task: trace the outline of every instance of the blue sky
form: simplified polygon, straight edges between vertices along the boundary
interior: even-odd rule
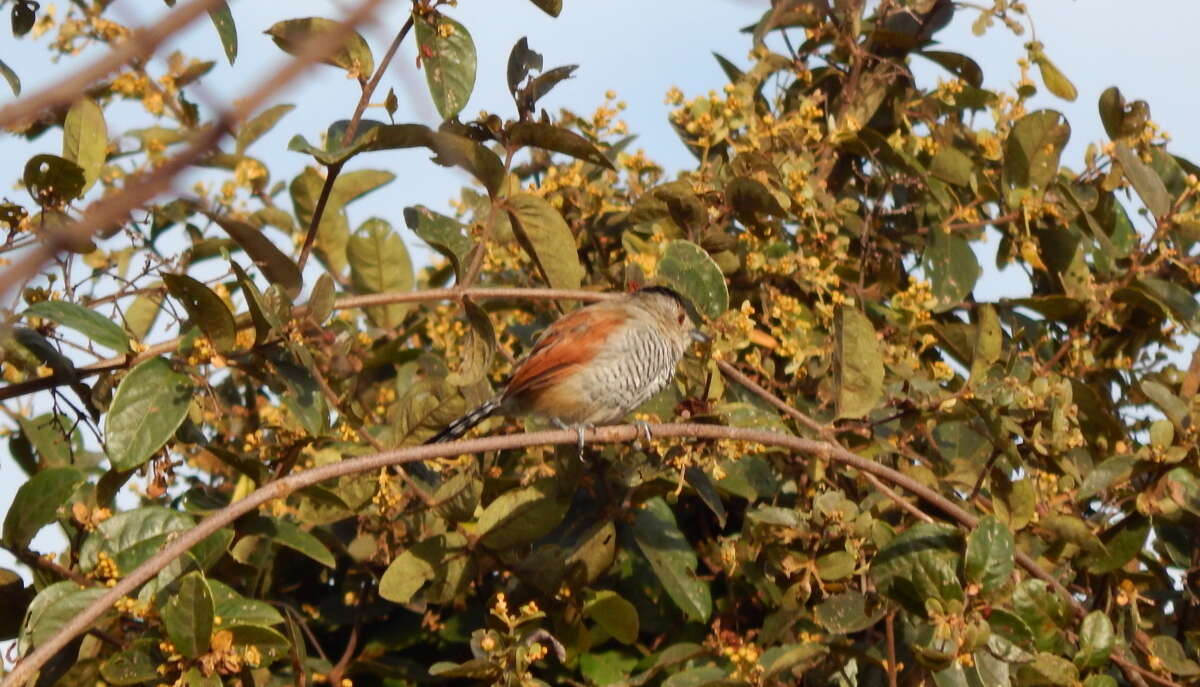
[[[545,58],[547,67],[571,63],[580,65],[575,78],[561,84],[542,104],[551,112],[561,105],[586,114],[601,102],[605,91],[613,88],[628,105],[623,117],[639,138],[635,145],[671,170],[688,165],[692,161],[667,124],[663,95],[673,85],[692,95],[720,87],[724,81],[711,52],[716,51],[744,66],[750,42],[736,29],[754,22],[768,4],[763,0],[565,0],[561,17],[552,19],[526,0],[462,0],[447,12],[468,27],[476,42],[480,64],[476,90],[463,115],[467,119],[481,108],[507,117],[513,112],[504,77],[506,57],[513,43],[523,35]],[[1077,168],[1087,142],[1104,140],[1095,104],[1101,91],[1115,84],[1131,99],[1147,99],[1154,119],[1174,137],[1173,152],[1200,162],[1200,105],[1192,54],[1195,27],[1200,24],[1200,4],[1186,0],[1148,0],[1136,6],[1116,0],[1042,0],[1031,3],[1038,36],[1050,57],[1079,89],[1079,100],[1069,104],[1045,93],[1038,95],[1034,106],[1058,109],[1068,117],[1074,131],[1063,163]],[[262,32],[278,19],[305,16],[337,17],[347,4],[315,0],[276,2],[242,0],[230,3],[239,29],[240,55],[233,69],[225,61],[214,30],[206,19],[196,23],[172,44],[190,55],[218,61],[218,65],[202,82],[206,96],[200,103],[229,102],[276,69],[286,58]],[[299,132],[313,141],[331,121],[349,117],[359,94],[357,84],[332,67],[317,67],[275,101],[299,105],[251,151],[270,160],[276,179],[291,177],[308,163],[308,157],[285,151],[287,140]],[[403,228],[402,208],[417,203],[443,208],[467,180],[460,172],[435,166],[419,151],[375,152],[355,158],[350,167],[388,169],[398,176],[391,184],[349,207],[352,226],[371,216],[380,216]],[[997,26],[981,39],[969,32],[976,13],[965,9],[940,36],[942,48],[970,54],[983,66],[986,86],[999,89],[1014,84],[1023,41]],[[393,87],[401,101],[395,120],[436,124],[437,117],[424,90],[424,76],[415,70],[415,50],[409,38],[379,87],[377,102]],[[0,37],[0,57],[20,75],[28,95],[81,63],[77,60],[50,63],[44,42]],[[393,2],[387,15],[362,30],[378,60],[403,20],[404,2]],[[62,133],[52,130],[33,143],[0,139],[2,159],[22,160],[37,152],[59,153]],[[161,1],[114,2],[113,17],[131,24],[145,23],[164,10]],[[976,293],[980,299],[1022,295],[1023,281],[989,271]],[[0,513],[5,511],[22,476],[0,444]],[[21,203],[28,198],[16,184],[18,165],[12,165],[5,195]],[[919,59],[913,66],[925,84],[943,74]],[[48,528],[34,545],[50,550],[54,535]],[[417,240],[406,232],[405,239],[417,257],[423,254]],[[151,74],[162,74],[165,63],[161,57],[150,63]],[[13,568],[11,559],[0,551],[0,566]],[[366,116],[386,120],[382,109],[373,109]],[[0,105],[12,100],[0,84]],[[70,3],[60,0],[57,9],[61,17]],[[109,130],[129,128],[112,122]]]

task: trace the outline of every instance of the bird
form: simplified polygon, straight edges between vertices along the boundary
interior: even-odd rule
[[[488,418],[496,415],[515,416],[535,415],[543,417],[561,429],[575,428],[581,457],[584,444],[584,428],[618,422],[668,384],[675,375],[676,366],[692,342],[709,340],[693,323],[684,297],[667,286],[646,286],[612,300],[598,302],[566,314],[546,328],[496,396],[452,422],[424,443],[433,444],[457,439]],[[648,438],[650,426],[639,423]]]

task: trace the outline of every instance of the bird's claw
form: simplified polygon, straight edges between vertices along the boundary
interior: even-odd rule
[[[640,437],[644,439],[647,446],[648,447],[652,438],[652,434],[650,424],[643,420],[639,420],[632,422],[638,429],[640,433]]]

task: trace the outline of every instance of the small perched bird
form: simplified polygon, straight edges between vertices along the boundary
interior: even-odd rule
[[[519,363],[500,394],[455,421],[425,443],[430,444],[456,439],[492,415],[541,415],[560,428],[576,428],[582,453],[584,427],[616,423],[668,384],[674,375],[676,366],[691,341],[707,339],[693,324],[680,294],[666,286],[645,287],[617,299],[593,304],[564,315],[544,331],[527,357]]]

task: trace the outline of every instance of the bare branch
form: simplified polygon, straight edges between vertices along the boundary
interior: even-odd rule
[[[130,211],[142,205],[167,188],[176,176],[214,147],[223,135],[256,111],[273,95],[314,64],[333,54],[355,27],[367,19],[381,0],[364,0],[338,27],[307,41],[300,53],[263,83],[251,89],[245,98],[238,100],[235,108],[218,118],[216,123],[204,129],[188,148],[153,171],[127,183],[123,191],[92,206],[79,221],[47,237],[44,242],[0,275],[0,295],[37,273],[43,264],[66,246],[82,244],[103,227],[124,223]]]
[[[342,136],[341,142],[343,146],[349,145],[358,129],[363,114],[378,84],[407,33],[412,29],[414,21],[411,14],[394,39],[371,79],[363,89],[355,110]],[[314,210],[302,247],[298,260],[299,269],[303,270],[308,259],[331,192],[343,166],[342,161],[327,166],[327,175]]]
[[[121,597],[131,594],[168,564],[214,532],[271,500],[283,498],[298,490],[330,479],[433,458],[544,445],[573,444],[578,440],[575,430],[551,431],[491,437],[393,450],[341,461],[290,475],[261,487],[244,498],[212,514],[164,546],[160,551],[130,572],[106,593],[73,618],[52,637],[17,663],[0,687],[16,687],[25,683],[51,656],[84,631]],[[697,438],[745,441],[786,448],[802,454],[840,463],[874,474],[911,491],[961,522],[974,524],[975,518],[941,495],[906,475],[830,444],[773,432],[711,425],[685,424],[651,425],[652,434],[659,438]],[[585,437],[589,443],[625,443],[641,437],[642,429],[632,424],[597,428],[586,432]]]
[[[195,0],[175,9],[154,25],[133,31],[129,39],[89,66],[53,85],[0,109],[0,128],[6,129],[26,123],[45,109],[68,104],[78,99],[90,85],[127,63],[138,60],[144,60],[151,56],[161,43],[219,4],[223,0]]]

